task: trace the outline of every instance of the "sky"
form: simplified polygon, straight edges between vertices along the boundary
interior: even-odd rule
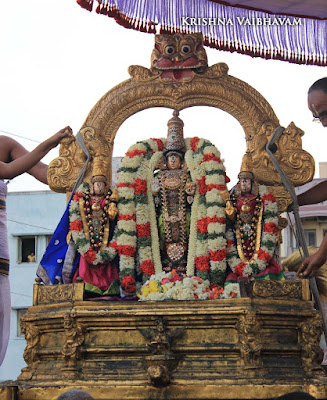
[[[24,138],[12,136],[29,150],[63,127],[70,125],[76,134],[92,108],[103,95],[121,82],[129,78],[128,67],[132,65],[150,66],[150,58],[154,43],[154,35],[139,32],[121,27],[111,18],[86,11],[78,6],[75,0],[24,0],[6,1],[1,1],[0,27],[0,134],[15,134]],[[306,92],[313,82],[322,77],[327,76],[326,67],[303,66],[275,60],[267,60],[206,48],[209,66],[224,61],[229,67],[229,74],[245,81],[261,93],[273,108],[283,127],[293,122],[306,133],[303,137],[303,148],[314,156],[316,163],[316,177],[318,177],[318,163],[326,161],[327,130],[312,122],[312,116],[307,108]],[[217,146],[225,163],[227,173],[234,184],[240,168],[242,156],[245,151],[245,135],[238,121],[223,111],[207,107],[194,107],[181,111],[180,116],[184,122],[184,137],[200,136],[209,139]],[[116,136],[114,147],[114,156],[123,156],[129,146],[137,141],[151,137],[165,137],[167,133],[167,122],[173,113],[170,109],[152,108],[136,114],[123,123]],[[26,173],[9,182],[8,191],[47,190],[47,186],[38,182]],[[59,154],[58,148],[51,151],[44,160],[47,164]]]

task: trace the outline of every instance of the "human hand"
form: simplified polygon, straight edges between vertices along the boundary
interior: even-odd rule
[[[73,135],[73,132],[70,126],[66,126],[66,127],[62,129],[48,139],[48,141],[50,148],[54,148],[55,147],[59,144],[61,140],[65,138],[70,137]]]
[[[318,252],[310,256],[305,259],[300,267],[297,272],[297,276],[305,278],[312,278],[316,273],[319,268],[326,262],[326,258],[327,258],[325,254],[318,251]]]

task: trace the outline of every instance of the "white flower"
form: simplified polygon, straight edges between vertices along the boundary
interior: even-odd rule
[[[135,231],[136,227],[136,222],[132,220],[120,220],[119,223],[119,229],[121,229],[127,231]]]
[[[117,239],[117,244],[120,245],[127,245],[131,246],[136,247],[136,236],[131,236],[127,234],[122,233]]]
[[[134,183],[135,179],[135,176],[133,179],[133,175],[129,172],[121,171],[119,173],[119,183],[123,183],[128,184]],[[118,187],[118,192],[123,188],[119,187]]]
[[[135,192],[134,188],[126,187],[120,187],[118,191],[120,198],[131,199],[133,199],[135,196]]]
[[[74,201],[72,200],[69,207],[70,212],[72,212],[72,213],[77,211],[78,213],[79,211],[79,203],[76,201]]]
[[[133,269],[134,267],[134,258],[129,256],[121,255],[120,258],[120,268],[121,270],[126,269]]]
[[[218,189],[212,189],[206,193],[206,198],[207,202],[213,202],[218,201],[222,203],[223,203],[223,200]]]
[[[147,260],[152,260],[152,253],[150,245],[145,247],[140,247],[138,251],[139,252],[139,256],[142,261]]]
[[[209,223],[208,226],[208,233],[224,233],[226,228],[226,226],[225,224],[214,222],[216,223]]]
[[[80,214],[75,213],[71,213],[69,218],[70,222],[75,222],[73,221],[79,220],[81,219]]]
[[[223,272],[226,270],[226,260],[221,260],[223,261],[210,261],[211,270],[219,270]]]
[[[135,214],[135,205],[131,204],[123,204],[118,202],[118,206],[119,214],[128,215],[133,216],[131,215]],[[120,222],[119,220],[118,223]]]
[[[83,255],[90,249],[90,244],[88,243],[84,245],[79,247],[79,252],[82,256]]]

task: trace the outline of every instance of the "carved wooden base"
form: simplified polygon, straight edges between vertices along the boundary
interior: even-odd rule
[[[30,308],[23,321],[27,342],[24,356],[27,366],[14,384],[18,389],[15,395],[3,399],[22,400],[50,400],[72,387],[86,389],[97,399],[268,399],[297,389],[309,392],[319,399],[327,399],[327,380],[320,366],[322,355],[319,345],[321,330],[321,320],[308,298],[307,281],[277,282],[272,285],[263,281],[255,284],[244,298],[206,301],[128,302],[83,301],[82,284],[62,285],[59,292],[57,287],[35,285],[34,306]],[[56,296],[56,290],[61,302],[52,305],[47,300]]]

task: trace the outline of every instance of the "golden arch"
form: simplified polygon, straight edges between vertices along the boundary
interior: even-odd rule
[[[155,107],[165,107],[180,110],[194,106],[206,106],[215,107],[227,112],[238,120],[245,132],[247,152],[252,160],[252,168],[258,182],[269,186],[277,198],[280,212],[284,211],[290,202],[289,196],[281,183],[279,176],[270,161],[265,151],[265,145],[275,130],[279,125],[279,121],[270,105],[261,94],[245,82],[228,74],[228,66],[222,62],[208,68],[203,74],[195,75],[193,79],[187,83],[179,82],[163,82],[159,76],[152,73],[149,69],[139,66],[130,66],[129,71],[131,78],[119,84],[104,95],[91,110],[82,127],[81,132],[87,147],[93,139],[105,139],[109,146],[108,155],[111,166],[113,144],[117,131],[124,121],[134,114],[145,109]],[[295,187],[312,180],[314,173],[314,161],[311,155],[302,149],[301,136],[305,133],[291,123],[288,127],[279,141],[276,156],[285,172]],[[59,157],[51,162],[48,172],[48,178],[51,189],[60,192],[67,192],[71,191],[81,168],[85,160],[85,156],[74,139],[67,139],[61,144]],[[92,162],[86,171],[85,180],[89,182],[92,172]],[[111,181],[111,171],[107,170],[108,178]]]

